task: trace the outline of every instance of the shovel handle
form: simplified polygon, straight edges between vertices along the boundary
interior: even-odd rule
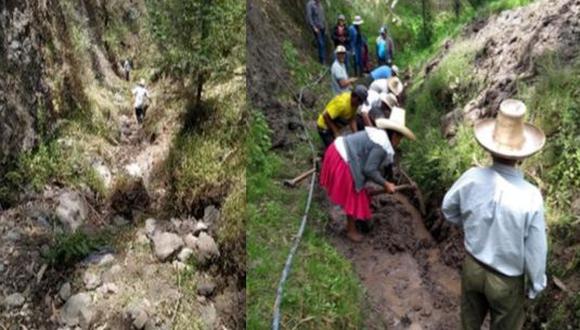
[[[413,189],[417,188],[413,185],[411,184],[402,184],[404,185],[399,185],[395,187],[395,191],[399,191],[409,189]],[[387,192],[383,189],[377,189],[369,192],[369,193],[370,196],[374,196],[382,194],[384,194]]]

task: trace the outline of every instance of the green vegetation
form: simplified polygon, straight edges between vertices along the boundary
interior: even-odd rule
[[[256,111],[252,113],[252,125],[247,145],[249,150],[248,171],[248,212],[248,221],[246,231],[249,238],[247,246],[248,264],[247,290],[248,294],[247,317],[247,326],[251,329],[267,329],[272,319],[272,311],[277,285],[293,238],[298,229],[308,191],[300,188],[292,189],[283,188],[280,181],[295,174],[301,169],[308,166],[309,150],[305,144],[290,153],[277,154],[269,152],[270,146],[268,127],[262,114]],[[282,327],[287,328],[314,329],[359,329],[362,322],[361,304],[362,300],[362,290],[349,262],[344,259],[329,243],[320,231],[327,216],[320,203],[314,202],[309,215],[309,222],[298,252],[295,257],[289,280],[286,284],[281,311],[282,315]]]
[[[152,33],[159,42],[161,53],[159,66],[165,71],[181,78],[195,77],[196,103],[200,104],[203,86],[213,74],[224,76],[224,71],[228,72],[244,62],[245,47],[245,36],[239,32],[244,31],[245,21],[244,17],[246,7],[244,2],[233,0],[213,1],[209,0],[167,1],[161,2],[150,0],[146,2],[149,9]],[[231,61],[238,58],[242,61]]]
[[[92,253],[107,245],[112,236],[108,233],[104,232],[95,235],[84,233],[79,231],[71,234],[59,234],[55,236],[54,241],[47,253],[46,258],[51,265],[58,267],[66,267],[84,259]]]

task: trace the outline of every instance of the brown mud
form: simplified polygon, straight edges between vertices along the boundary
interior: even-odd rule
[[[333,215],[328,227],[331,235],[331,240],[337,249],[353,263],[354,268],[366,290],[369,317],[364,325],[369,329],[454,329],[459,327],[460,279],[459,270],[446,265],[441,256],[440,248],[427,229],[420,214],[405,195],[398,193],[394,195],[384,195],[376,196],[373,201],[374,212],[370,230],[362,243],[352,243],[346,238],[344,231],[345,217],[340,215]]]

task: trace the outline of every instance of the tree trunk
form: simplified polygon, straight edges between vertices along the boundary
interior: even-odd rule
[[[204,0],[199,10],[199,14],[200,28],[201,35],[200,42],[202,46],[202,49],[206,49],[206,47],[211,47],[211,45],[208,45],[209,29],[210,20],[209,19],[209,13],[211,12],[212,0]],[[197,75],[196,100],[196,104],[199,105],[201,104],[203,89],[206,79],[206,72],[205,65],[203,65],[201,70],[198,70]]]

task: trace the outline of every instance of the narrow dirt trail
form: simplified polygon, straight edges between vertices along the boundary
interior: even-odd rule
[[[331,240],[338,250],[353,263],[354,268],[366,290],[367,304],[371,310],[365,324],[368,329],[439,329],[457,329],[459,320],[460,277],[457,270],[445,265],[441,259],[439,249],[431,235],[424,225],[420,214],[404,195],[398,193],[391,196],[383,195],[375,197],[373,201],[374,212],[372,222],[372,228],[362,243],[352,243],[345,236],[343,230],[346,219],[342,216],[333,216],[330,224]]]

